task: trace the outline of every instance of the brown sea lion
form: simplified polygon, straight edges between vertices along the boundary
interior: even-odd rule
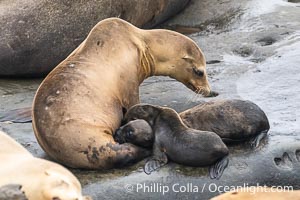
[[[216,100],[200,104],[179,114],[185,124],[189,127],[194,129],[214,132],[220,136],[224,142],[228,143],[238,141],[243,141],[248,139],[253,138],[252,142],[251,142],[253,146],[258,146],[261,139],[265,137],[270,127],[268,119],[263,110],[257,105],[250,101],[241,100],[237,99],[231,100]]]
[[[118,167],[135,162],[150,154],[144,149],[128,143],[120,145],[114,141],[112,134],[120,125],[123,116],[123,112],[139,102],[139,86],[147,77],[163,75],[171,77],[181,82],[194,91],[205,96],[213,96],[217,94],[211,91],[206,75],[204,55],[198,46],[189,38],[176,32],[165,30],[142,30],[137,28],[125,21],[117,18],[111,18],[99,22],[92,30],[84,42],[49,74],[41,84],[35,96],[33,104],[33,128],[38,142],[48,155],[59,162],[73,168],[104,169]]]
[[[272,188],[264,188],[266,189],[260,188],[256,188],[255,190],[251,189],[253,192],[247,191],[247,188],[242,189],[244,190],[231,191],[213,198],[210,200],[299,200],[300,198],[300,192],[299,190],[291,191],[279,191],[281,190],[276,191],[276,189]]]
[[[76,199],[81,200],[89,200],[89,197],[83,197],[81,193],[81,185],[75,176],[65,168],[55,163],[34,157],[22,146],[0,130],[0,158],[1,162],[0,173],[0,187],[7,192],[14,188],[6,186],[13,184],[21,185],[21,190],[29,200],[72,200]],[[16,194],[22,195],[15,190]],[[21,200],[22,196],[19,196]]]
[[[211,178],[220,178],[224,170],[228,164],[228,149],[219,136],[213,132],[201,131],[189,128],[185,125],[176,111],[170,108],[150,105],[148,104],[139,104],[130,108],[126,114],[124,119],[125,123],[135,119],[145,120],[152,127],[152,140],[154,137],[153,152],[153,158],[147,162],[144,168],[145,173],[149,174],[167,163],[169,159],[177,163],[195,167],[213,165],[210,170]],[[132,141],[137,141],[135,136],[132,131],[121,128],[115,132],[114,138],[121,143],[124,142],[124,137],[128,138]],[[145,125],[141,126],[141,121],[134,121],[131,123],[139,123],[139,127],[141,128],[148,127]],[[149,136],[150,132],[146,132],[145,134]]]

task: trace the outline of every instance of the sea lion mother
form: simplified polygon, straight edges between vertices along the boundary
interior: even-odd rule
[[[139,85],[148,77],[161,75],[173,78],[181,82],[194,91],[205,96],[212,96],[216,94],[210,90],[205,68],[206,67],[204,55],[198,46],[192,40],[185,36],[169,30],[142,30],[137,28],[125,21],[117,18],[110,18],[100,22],[93,28],[84,42],[50,73],[41,84],[34,98],[32,115],[33,119],[33,127],[37,140],[46,153],[58,162],[73,168],[100,169],[106,169],[123,166],[142,159],[151,153],[140,147],[127,143],[121,145],[115,142],[111,134],[120,126],[124,111],[139,102]]]

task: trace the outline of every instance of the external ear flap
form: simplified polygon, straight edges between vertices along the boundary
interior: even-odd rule
[[[46,176],[49,176],[54,179],[53,180],[55,179],[57,181],[53,181],[54,186],[53,184],[53,186],[58,187],[67,187],[69,184],[64,180],[64,176],[63,178],[62,175],[50,169],[47,169],[45,172]]]
[[[192,62],[193,60],[193,58],[188,55],[185,55],[182,59],[186,60],[188,62]]]
[[[57,172],[51,169],[47,169],[46,171],[45,169],[45,173],[44,171],[45,175],[49,176],[53,176],[58,177],[60,176]]]
[[[45,173],[45,175],[50,176],[50,172],[51,171],[47,170],[43,173]]]

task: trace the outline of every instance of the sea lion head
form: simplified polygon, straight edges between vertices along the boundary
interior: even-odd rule
[[[208,81],[206,69],[206,62],[204,54],[194,41],[187,37],[181,34],[172,31],[162,30],[157,30],[152,32],[156,35],[151,38],[156,42],[151,42],[150,49],[152,50],[155,64],[155,75],[167,75],[179,81],[192,90],[196,93],[201,94],[206,97],[211,96],[215,96],[218,94],[216,92],[212,92]]]
[[[125,124],[129,122],[130,121],[140,119],[147,121],[150,126],[153,126],[155,118],[157,117],[161,110],[161,107],[148,104],[138,104],[133,106],[126,112],[126,113],[123,120],[123,124]]]
[[[128,142],[142,147],[150,147],[153,145],[154,135],[151,126],[144,120],[138,119],[129,122],[115,131],[114,137],[115,141],[116,141],[121,144],[124,143]]]
[[[48,200],[91,200],[91,198],[87,196],[82,196],[81,191],[81,186],[77,179],[71,174],[67,171],[65,172],[58,169],[46,169],[44,175],[43,181],[41,184],[42,193],[43,199]]]

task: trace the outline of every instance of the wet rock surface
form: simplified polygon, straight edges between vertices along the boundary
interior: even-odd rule
[[[220,180],[211,180],[208,175],[208,169],[187,167],[171,163],[149,176],[142,172],[143,161],[127,168],[104,171],[92,171],[72,170],[82,183],[84,192],[97,199],[154,199],[158,198],[169,199],[208,199],[224,191],[224,186],[248,186],[252,185],[285,186],[291,186],[295,189],[300,189],[300,127],[299,122],[300,94],[300,64],[300,4],[281,0],[255,0],[241,1],[236,5],[236,1],[221,1],[215,0],[208,3],[207,12],[216,12],[222,21],[223,12],[234,16],[230,22],[226,21],[226,26],[219,28],[211,28],[210,23],[202,28],[200,32],[189,35],[204,50],[208,63],[207,68],[212,88],[221,94],[215,99],[227,99],[238,98],[250,100],[259,105],[265,112],[269,119],[271,127],[268,136],[257,149],[251,149],[248,142],[230,147],[229,165]],[[144,81],[140,89],[142,102],[168,106],[180,111],[187,109],[203,101],[211,100],[195,94],[180,83],[166,77],[153,77]],[[35,92],[41,80],[10,80],[0,79],[0,111],[30,106]],[[0,128],[18,141],[37,157],[48,158],[37,143],[32,130],[31,124],[20,124],[0,123]],[[202,4],[196,0],[187,9],[194,10],[193,13],[186,11],[166,23],[166,27],[171,27],[171,22],[189,27],[194,24],[200,24]],[[216,9],[220,2],[224,2],[222,9]],[[163,186],[167,186],[170,191],[163,193]],[[183,192],[179,192],[182,185]],[[233,13],[229,10],[237,10]],[[137,191],[140,186],[144,187]],[[194,16],[189,18],[190,14]]]

